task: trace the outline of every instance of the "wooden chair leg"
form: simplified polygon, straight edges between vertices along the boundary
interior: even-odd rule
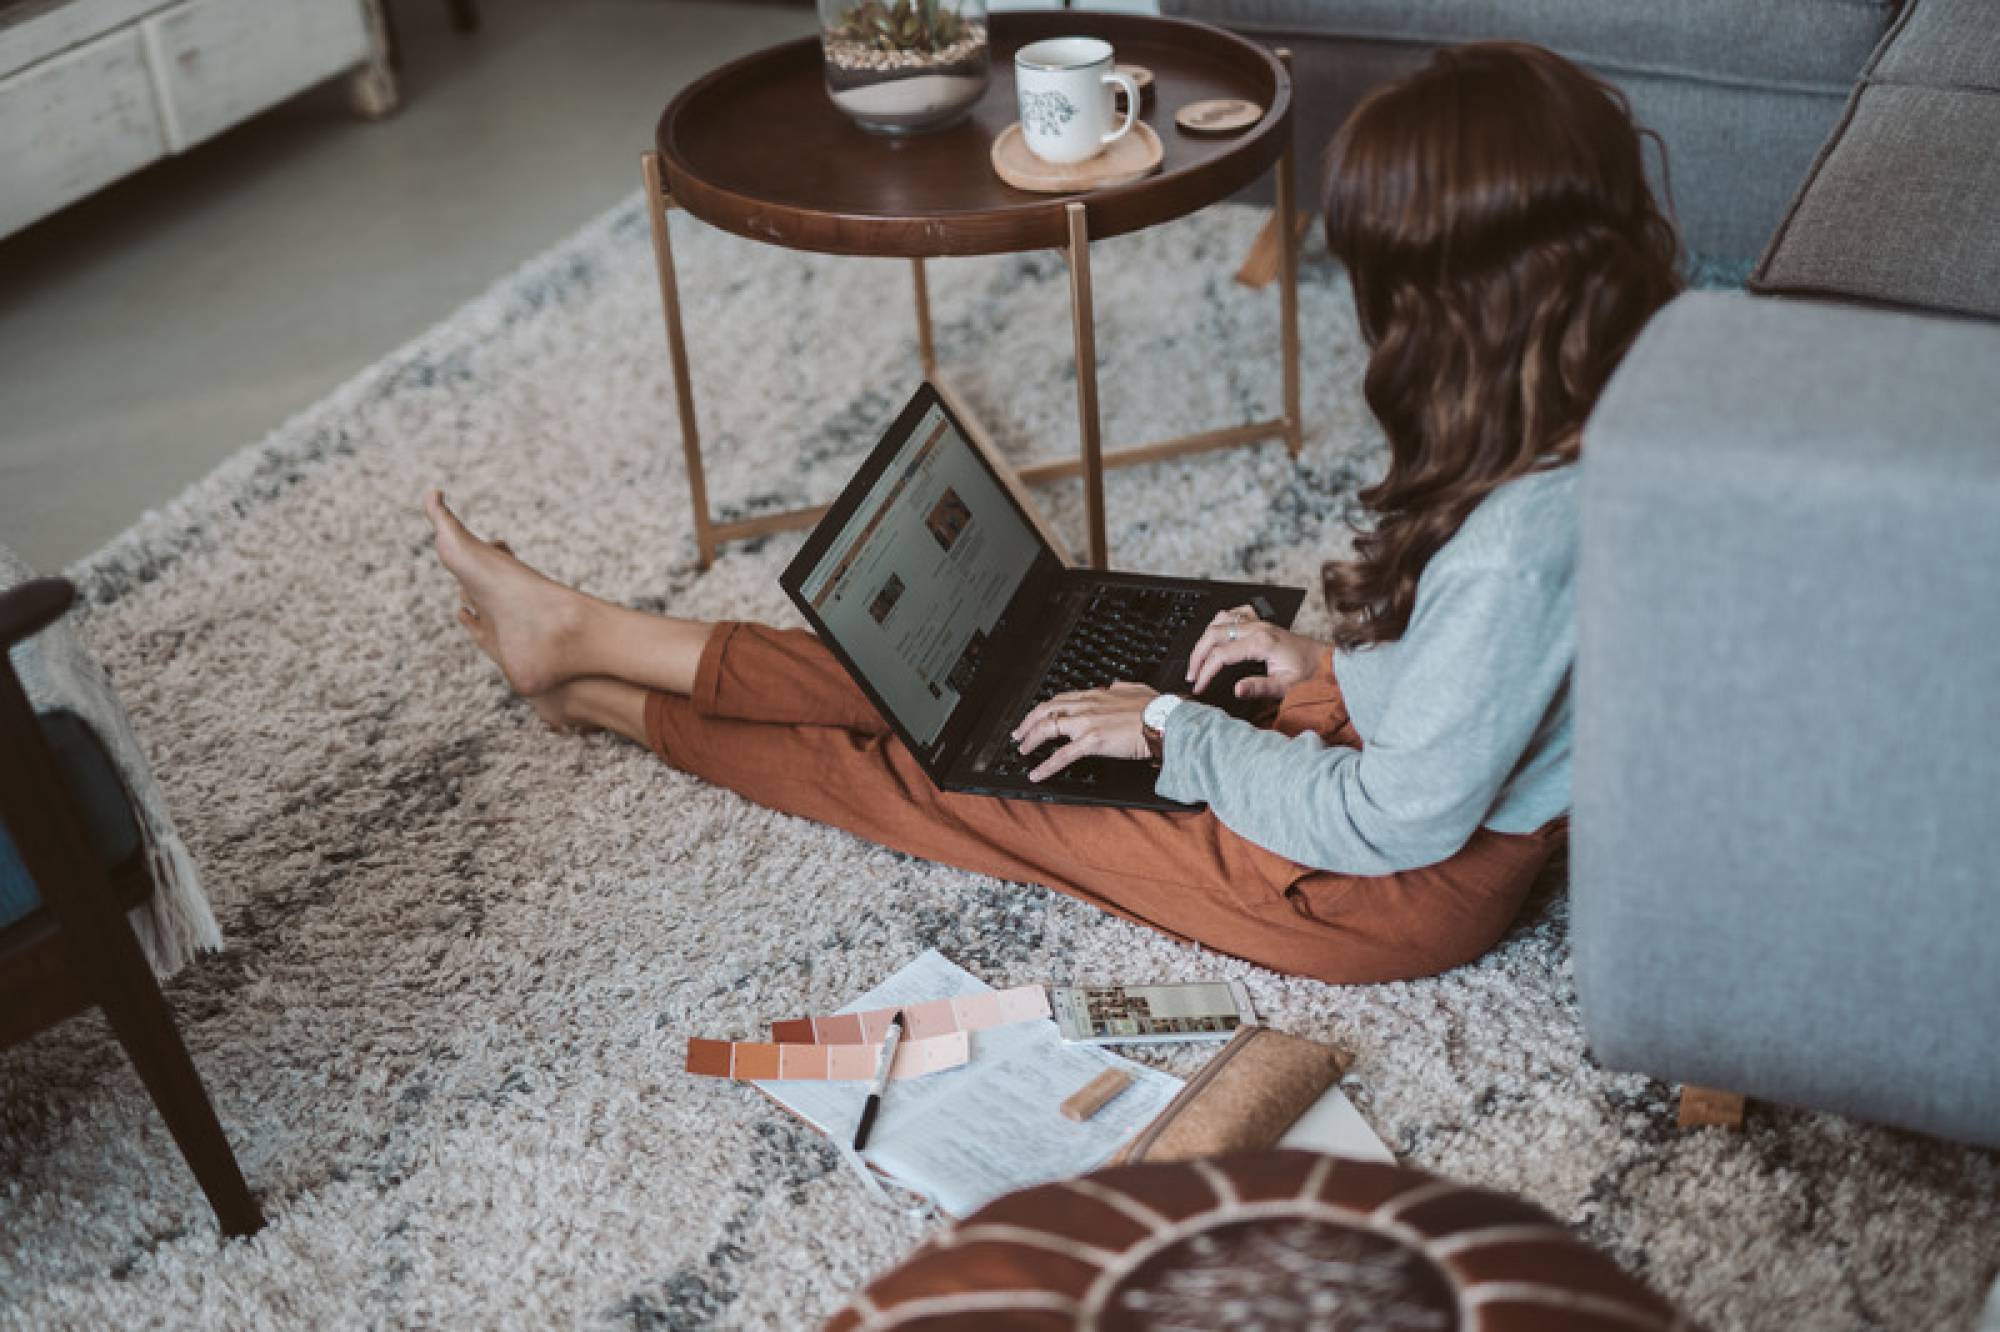
[[[1680,1096],[1678,1122],[1682,1128],[1713,1127],[1740,1130],[1743,1126],[1746,1101],[1742,1095],[1691,1085],[1684,1085]]]
[[[135,974],[128,972],[125,983],[109,988],[99,997],[110,1023],[215,1212],[224,1234],[245,1237],[262,1228],[265,1221],[240,1169],[159,987],[142,957]]]
[[[1255,289],[1265,288],[1279,278],[1282,260],[1276,210],[1274,210],[1252,244],[1234,278],[1237,283]],[[1311,212],[1299,211],[1295,217],[1296,235],[1302,239],[1310,226],[1312,217]]]
[[[251,1234],[264,1221],[239,1169],[156,980],[103,867],[89,847],[77,814],[6,649],[60,617],[73,602],[75,588],[61,579],[24,583],[0,597],[0,755],[0,802],[17,854],[38,887],[58,933],[75,992],[101,1006],[229,1236]]]

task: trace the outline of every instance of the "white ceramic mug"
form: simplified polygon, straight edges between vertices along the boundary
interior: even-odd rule
[[[1140,92],[1133,78],[1114,69],[1114,52],[1110,43],[1089,36],[1045,39],[1021,47],[1014,56],[1018,102],[1025,143],[1035,155],[1053,164],[1074,164],[1090,159],[1130,131],[1139,113]],[[1124,88],[1127,111],[1115,129],[1114,87]]]

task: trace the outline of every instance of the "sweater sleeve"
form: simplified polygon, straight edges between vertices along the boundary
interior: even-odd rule
[[[1155,789],[1172,799],[1206,802],[1224,824],[1251,842],[1312,868],[1361,875],[1384,875],[1440,862],[1460,850],[1485,820],[1567,679],[1574,641],[1573,583],[1528,572],[1475,568],[1456,571],[1424,595],[1402,639],[1403,666],[1378,726],[1362,750],[1328,745],[1317,735],[1290,737],[1243,722],[1211,706],[1181,706],[1167,719],[1164,762]]]

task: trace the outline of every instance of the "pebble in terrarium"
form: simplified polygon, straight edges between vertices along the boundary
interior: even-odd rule
[[[944,128],[966,116],[987,87],[989,64],[988,39],[984,0],[819,0],[826,81],[831,99],[865,129],[889,133],[905,133]]]

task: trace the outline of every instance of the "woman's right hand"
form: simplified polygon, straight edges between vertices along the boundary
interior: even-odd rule
[[[1193,695],[1200,695],[1217,675],[1229,667],[1245,661],[1258,661],[1264,664],[1264,674],[1239,680],[1234,691],[1238,698],[1282,699],[1293,687],[1311,676],[1327,647],[1311,639],[1260,619],[1248,605],[1219,612],[1190,654],[1188,677]]]

